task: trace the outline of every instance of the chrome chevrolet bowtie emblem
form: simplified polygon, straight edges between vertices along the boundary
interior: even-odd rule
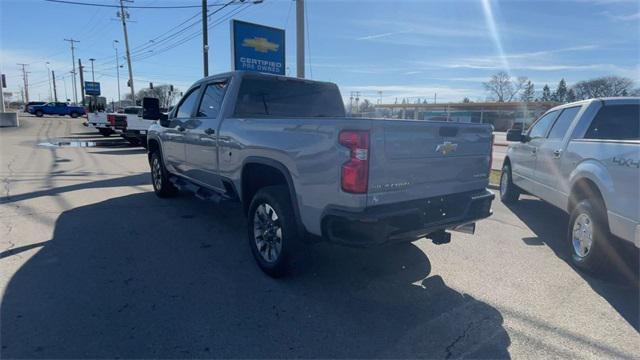
[[[434,151],[442,153],[442,155],[446,155],[457,150],[458,144],[452,143],[447,141],[443,143],[438,145]]]

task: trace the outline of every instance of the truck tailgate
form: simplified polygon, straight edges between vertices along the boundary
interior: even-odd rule
[[[367,201],[368,206],[427,198],[475,190],[484,189],[488,184],[492,142],[492,127],[488,125],[443,122],[393,120],[372,120],[371,152]]]

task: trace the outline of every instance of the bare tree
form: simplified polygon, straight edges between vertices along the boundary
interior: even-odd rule
[[[606,76],[576,83],[572,88],[576,94],[576,98],[580,100],[585,99],[602,97],[623,96],[632,92],[633,92],[633,80],[624,77],[612,76]]]
[[[490,97],[494,99],[498,102],[511,102],[516,96],[525,86],[528,80],[526,77],[519,77],[514,81],[509,74],[503,71],[501,71],[491,76],[493,77],[487,82],[482,83],[486,90],[490,93]]]
[[[160,107],[164,108],[168,108],[174,101],[177,97],[179,90],[174,89],[172,92],[170,85],[159,85],[152,88],[145,88],[138,91],[137,96],[138,99],[141,99],[145,97],[151,97],[158,98],[160,103]]]

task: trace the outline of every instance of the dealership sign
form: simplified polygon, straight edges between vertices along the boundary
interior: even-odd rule
[[[236,20],[231,20],[231,46],[232,62],[234,70],[239,70],[254,71],[281,75],[285,75],[285,30]]]
[[[98,82],[85,81],[85,94],[88,95],[99,95],[101,94],[100,87],[100,83]]]

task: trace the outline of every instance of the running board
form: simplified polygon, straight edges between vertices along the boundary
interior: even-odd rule
[[[169,181],[180,191],[193,193],[196,197],[202,200],[209,200],[218,203],[226,200],[230,200],[229,196],[222,195],[193,183],[189,181],[179,178],[176,176],[170,176]]]

